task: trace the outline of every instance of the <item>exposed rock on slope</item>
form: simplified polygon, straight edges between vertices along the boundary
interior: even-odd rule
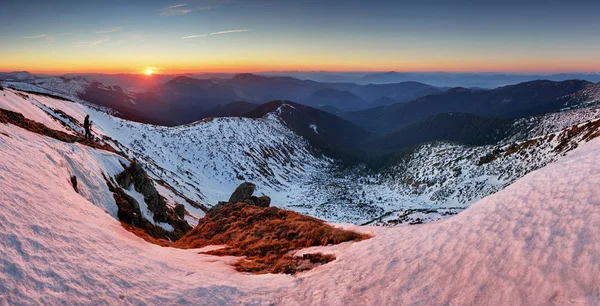
[[[168,207],[165,198],[161,196],[148,176],[139,163],[134,161],[121,173],[116,176],[115,179],[119,186],[113,186],[107,179],[107,183],[114,193],[114,197],[119,207],[119,219],[124,222],[144,230],[154,238],[167,238],[173,241],[178,239],[190,230],[191,226],[184,219],[185,209],[182,214],[180,206],[172,207]],[[126,193],[123,189],[128,189],[133,186],[134,190],[143,196],[143,200],[149,211],[152,212],[152,220],[147,220],[141,211],[139,201]],[[154,223],[167,223],[174,229],[171,231],[166,230]],[[176,211],[176,207],[178,207],[179,212]]]

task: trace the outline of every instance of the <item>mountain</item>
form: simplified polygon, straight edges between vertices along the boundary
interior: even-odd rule
[[[323,107],[328,106],[346,110],[355,110],[364,109],[369,103],[348,91],[342,91],[330,88],[326,88],[315,92],[299,100],[298,103],[314,107]]]
[[[24,90],[57,94],[69,99],[110,108],[124,119],[146,123],[170,126],[190,123],[219,113],[218,109],[227,110],[223,115],[241,115],[249,110],[248,104],[229,104],[238,101],[244,101],[254,104],[260,104],[275,100],[291,100],[311,106],[318,107],[330,106],[345,111],[360,110],[375,106],[369,101],[378,101],[382,103],[392,103],[388,101],[381,102],[380,98],[396,99],[397,102],[416,98],[431,92],[440,92],[435,88],[428,85],[410,82],[404,84],[376,85],[363,86],[349,83],[321,83],[296,79],[289,77],[269,77],[252,74],[239,74],[229,78],[198,79],[187,76],[154,75],[150,76],[88,74],[90,75],[72,75],[56,77],[35,77],[23,80],[32,86],[14,81],[12,85]],[[125,88],[134,88],[140,91],[132,91]],[[122,85],[109,85],[117,83]]]
[[[405,126],[391,133],[373,139],[362,145],[365,147],[386,150],[397,150],[414,145],[436,141],[448,141],[466,145],[478,146],[494,144],[511,135],[511,132],[514,121],[510,119],[492,118],[463,113],[443,113],[426,118]]]
[[[88,79],[110,86],[118,86],[128,91],[137,93],[149,91],[163,83],[167,82],[177,77],[177,75],[153,74],[149,76],[144,74],[66,74],[62,77],[73,78],[78,76],[82,76]]]
[[[27,71],[15,71],[11,72],[0,72],[0,81],[17,81],[30,80],[36,78],[37,76]]]
[[[383,96],[373,101],[372,104],[375,106],[383,106],[397,103],[397,101],[389,97],[385,96]]]
[[[334,88],[341,90],[346,90],[371,103],[374,106],[380,105],[374,102],[382,98],[388,98],[397,102],[407,102],[426,95],[442,92],[442,90],[433,86],[417,82],[408,81],[408,82],[395,83],[391,84],[375,84],[359,85],[351,83],[347,83],[329,84]]]
[[[399,103],[351,113],[344,114],[345,118],[369,130],[379,133],[391,132],[406,125],[436,114],[454,112],[470,113],[475,115],[506,118],[516,118],[536,115],[559,110],[567,104],[569,97],[593,85],[594,84],[584,81],[574,80],[558,82],[540,80],[502,87],[492,90],[481,90],[461,88],[454,88],[447,91],[422,97],[407,103]]]
[[[216,106],[202,113],[202,118],[227,117],[242,117],[252,110],[258,108],[259,104],[244,102],[246,101],[237,101],[226,104]]]
[[[398,84],[374,85],[359,85],[352,83],[323,83],[280,76],[270,77],[251,74],[239,74],[230,79],[218,79],[219,83],[233,86],[243,92],[254,102],[266,102],[276,100],[287,100],[299,102],[310,106],[329,105],[345,110],[350,110],[357,107],[366,108],[374,104],[370,103],[382,97],[387,97],[399,102],[409,101],[425,95],[440,92],[436,87],[416,82],[406,82]],[[350,102],[342,102],[346,99]]]
[[[362,77],[362,82],[381,84],[389,83],[393,83],[405,81],[408,79],[410,74],[406,73],[400,73],[393,71],[385,72],[370,74]]]
[[[324,154],[329,157],[338,158],[347,158],[352,156],[358,145],[365,140],[369,138],[371,134],[358,126],[352,123],[327,112],[300,104],[287,101],[273,101],[262,105],[245,115],[250,118],[262,118],[266,116],[275,115],[296,134],[306,139],[313,148],[320,154]]]
[[[168,106],[167,111],[172,120],[180,124],[192,122],[201,119],[203,112],[215,107],[243,99],[246,97],[236,93],[232,87],[212,80],[202,80],[181,76],[163,84],[157,89],[152,92],[161,98]]]
[[[154,93],[135,93],[124,89],[119,86],[109,86],[82,76],[70,77],[50,77],[30,79],[25,82],[4,82],[7,86],[30,92],[59,96],[65,99],[85,104],[91,104],[100,107],[109,109],[114,113],[128,120],[161,125],[172,125],[176,124],[171,115],[167,103]]]
[[[543,79],[558,82],[576,79],[584,80],[595,83],[600,81],[600,73],[574,73],[552,74],[513,74],[491,73],[463,73],[441,72],[400,72],[390,71],[388,72],[381,72],[364,75],[363,77],[352,82],[359,84],[379,84],[396,83],[408,81],[415,81],[432,85],[438,87],[459,87],[472,88],[476,87],[485,88],[492,88]]]

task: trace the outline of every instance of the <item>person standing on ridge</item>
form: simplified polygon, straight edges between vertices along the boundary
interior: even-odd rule
[[[86,115],[84,122],[85,138],[87,140],[91,140],[90,124],[89,115]]]

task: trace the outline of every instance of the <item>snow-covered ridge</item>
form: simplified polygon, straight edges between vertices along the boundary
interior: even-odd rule
[[[77,118],[82,121],[86,114],[90,114],[94,133],[109,136],[117,147],[123,150],[131,157],[140,160],[155,178],[165,181],[189,198],[209,207],[222,200],[226,200],[239,183],[246,180],[255,182],[258,186],[257,194],[269,194],[277,204],[284,205],[291,203],[288,197],[291,194],[301,197],[304,192],[297,189],[331,166],[332,160],[312,154],[309,144],[286,127],[276,115],[258,119],[238,118],[221,118],[196,122],[188,125],[170,128],[126,121],[85,105],[54,99],[49,97],[30,94],[25,98],[19,99],[20,107],[31,107],[38,111],[33,120],[48,119],[50,115],[62,120],[66,120],[52,110],[60,110],[70,117]],[[19,106],[15,106],[13,110],[18,111]],[[6,90],[13,95],[13,90]]]
[[[336,162],[321,156],[316,156],[308,143],[289,129],[278,115],[283,107],[294,107],[286,104],[263,118],[256,119],[238,118],[218,118],[172,128],[129,122],[84,105],[31,94],[25,99],[10,90],[6,90],[16,111],[29,108],[37,111],[33,121],[45,120],[56,124],[48,115],[55,117],[77,130],[78,126],[54,110],[59,110],[69,116],[81,120],[87,114],[91,115],[94,133],[108,136],[112,139],[107,141],[143,163],[151,176],[172,186],[182,195],[209,207],[222,200],[226,200],[233,189],[241,182],[247,180],[258,184],[257,194],[271,195],[274,205],[331,221],[380,224],[415,223],[430,221],[457,213],[480,199],[504,188],[526,174],[556,160],[560,155],[554,151],[559,138],[533,146],[525,147],[520,154],[510,154],[481,165],[480,159],[495,151],[526,139],[543,137],[549,133],[557,133],[571,126],[600,118],[599,108],[594,106],[522,120],[517,126],[525,132],[517,139],[507,140],[500,146],[471,147],[447,143],[424,144],[396,165],[378,173],[371,173],[359,167],[348,169],[338,169]],[[181,197],[166,188],[161,189],[170,201],[181,201]],[[204,214],[189,204],[186,208],[197,218]]]

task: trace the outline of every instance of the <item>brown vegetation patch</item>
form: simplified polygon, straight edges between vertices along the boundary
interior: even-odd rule
[[[578,143],[582,141],[588,142],[593,139],[600,136],[600,120],[594,120],[580,125],[576,125],[564,130],[556,136],[552,133],[541,138],[536,138],[513,144],[504,149],[496,149],[492,152],[480,158],[478,162],[480,166],[494,161],[499,158],[518,153],[519,154],[524,154],[527,149],[541,143],[548,143],[556,139],[559,143],[554,147],[553,151],[557,153],[566,153],[578,147]]]
[[[587,142],[599,136],[600,136],[600,120],[596,120],[583,124],[579,126],[575,125],[568,129],[564,132],[559,135],[558,139],[559,143],[554,150],[556,152],[566,152],[576,148],[577,144],[576,140],[579,138],[582,140]]]
[[[165,239],[152,237],[144,230],[127,223],[120,221],[121,224],[125,229],[139,237],[143,239],[147,242],[161,246],[166,247],[171,245],[171,242]]]
[[[0,123],[8,123],[38,134],[53,138],[63,142],[72,143],[77,142],[90,147],[112,152],[117,153],[114,148],[107,144],[101,145],[95,141],[84,140],[82,136],[78,135],[73,135],[60,131],[49,128],[43,124],[26,118],[22,114],[4,109],[0,109]]]
[[[185,249],[198,248],[210,245],[227,245],[227,248],[207,252],[208,254],[224,256],[247,256],[234,265],[238,271],[257,273],[284,273],[291,274],[308,269],[313,265],[328,262],[336,258],[331,255],[314,254],[301,257],[291,256],[294,251],[313,246],[325,246],[350,241],[358,241],[370,238],[369,235],[338,229],[326,224],[321,220],[294,212],[273,207],[260,207],[241,202],[225,205],[219,209],[208,214],[200,220],[199,225],[171,246]]]

